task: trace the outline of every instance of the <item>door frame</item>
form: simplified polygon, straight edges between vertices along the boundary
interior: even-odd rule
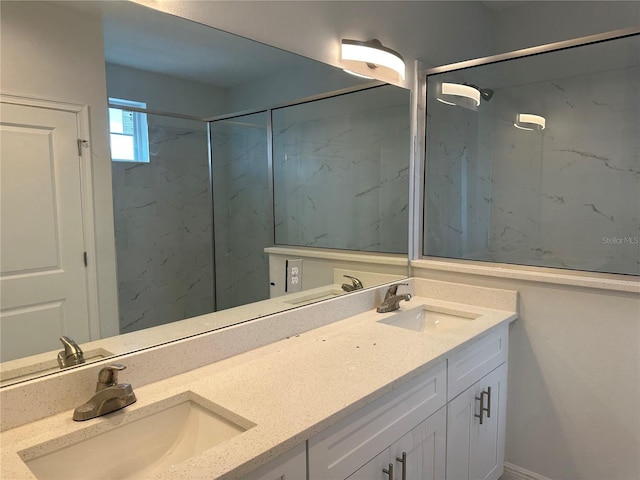
[[[88,105],[75,104],[45,99],[0,93],[0,103],[4,103],[69,112],[76,115],[78,139],[84,141],[79,149],[80,155],[80,176],[82,224],[84,247],[89,261],[85,269],[85,279],[87,295],[87,308],[90,339],[97,340],[101,338],[101,328],[98,303],[98,283],[94,205],[93,194],[92,149],[90,132],[89,111]]]

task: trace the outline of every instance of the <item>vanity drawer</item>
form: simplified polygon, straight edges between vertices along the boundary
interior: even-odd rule
[[[446,362],[441,362],[429,371],[377,400],[315,436],[309,440],[309,479],[343,479],[347,477],[427,418],[446,403]]]
[[[508,324],[495,332],[477,341],[449,357],[448,364],[447,401],[451,400],[501,364],[507,360],[508,346]]]

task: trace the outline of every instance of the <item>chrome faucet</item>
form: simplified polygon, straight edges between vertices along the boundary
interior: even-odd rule
[[[117,384],[118,371],[124,370],[126,367],[120,364],[112,364],[100,370],[96,387],[96,392],[88,402],[78,407],[74,410],[73,419],[76,421],[84,421],[104,415],[123,408],[136,402],[136,397],[130,384]]]
[[[73,339],[67,336],[61,336],[60,339],[64,346],[64,350],[59,352],[57,357],[58,363],[61,369],[85,363],[83,352]]]
[[[385,295],[384,301],[377,307],[377,313],[385,313],[397,310],[399,309],[399,304],[401,300],[409,301],[411,298],[411,294],[408,293],[404,294],[397,294],[397,290],[399,286],[404,285],[409,285],[405,283],[395,284],[389,287]]]
[[[351,276],[347,275],[343,275],[343,277],[350,279],[353,283],[350,285],[346,283],[342,284],[342,289],[346,292],[350,292],[364,288],[362,283],[358,278]]]

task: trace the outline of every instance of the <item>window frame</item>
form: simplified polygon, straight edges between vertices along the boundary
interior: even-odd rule
[[[146,113],[135,110],[129,107],[137,109],[146,109],[146,103],[142,102],[112,97],[108,97],[109,124],[110,123],[111,109],[122,111],[133,112],[133,159],[123,158],[115,158],[113,154],[112,141],[112,135],[123,135],[112,131],[110,126],[109,130],[109,142],[112,162],[145,163],[149,163],[150,159],[149,150],[149,137],[147,117]]]

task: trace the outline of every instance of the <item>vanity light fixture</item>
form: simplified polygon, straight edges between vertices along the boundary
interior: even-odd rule
[[[535,130],[544,130],[546,125],[546,121],[545,117],[533,114],[523,113],[517,115],[516,121],[514,124],[515,127],[519,129],[532,131]]]
[[[384,67],[397,73],[403,81],[405,78],[405,65],[403,57],[397,52],[382,45],[380,41],[376,39],[368,41],[362,41],[343,39],[341,46],[341,57],[342,61],[363,63],[373,70],[380,67]],[[352,71],[347,72],[352,74]]]
[[[343,69],[343,71],[354,76],[366,79],[374,79],[374,77],[364,75],[347,69]]]
[[[468,85],[452,83],[442,83],[440,91],[441,95],[437,96],[437,100],[448,105],[457,105],[464,106],[462,103],[468,103],[470,99],[473,103],[472,107],[476,107],[480,105],[481,93],[478,88]],[[443,96],[449,96],[447,101],[443,98]],[[461,98],[454,98],[456,97],[463,97]],[[463,100],[461,104],[460,100]]]

